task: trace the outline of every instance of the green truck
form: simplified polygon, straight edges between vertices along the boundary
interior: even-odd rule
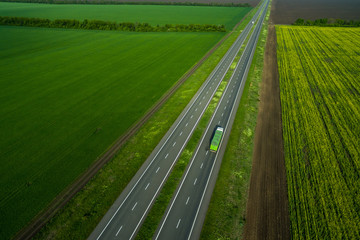
[[[214,134],[212,139],[211,142],[210,147],[210,151],[216,153],[220,144],[223,133],[223,128],[219,126],[217,126],[217,127]]]

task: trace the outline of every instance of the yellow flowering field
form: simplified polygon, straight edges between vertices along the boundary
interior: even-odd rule
[[[277,42],[277,57],[279,74],[285,159],[287,171],[287,177],[291,233],[293,239],[360,239],[360,86],[360,28],[308,27],[282,26],[276,26]]]

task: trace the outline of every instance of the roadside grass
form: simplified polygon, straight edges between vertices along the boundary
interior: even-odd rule
[[[222,7],[190,6],[176,6],[154,5],[97,5],[75,4],[49,4],[27,3],[18,3],[0,2],[0,16],[32,17],[53,19],[99,20],[114,21],[118,22],[149,23],[150,25],[179,24],[214,24],[219,25],[224,24],[227,30],[231,30],[252,8],[248,7]]]
[[[236,64],[239,60],[245,46],[249,38],[248,36],[239,52],[230,68],[216,92],[199,123],[192,136],[185,148],[169,177],[146,218],[136,237],[137,240],[148,239],[152,238],[165,212],[167,207],[171,200],[177,186],[178,186],[186,168],[202,136],[222,94],[236,66]],[[238,27],[237,29],[243,29],[253,16],[258,8],[256,8],[248,15]]]
[[[116,157],[107,164],[55,217],[35,236],[35,239],[64,239],[68,238],[75,239],[86,239],[92,231],[140,167],[156,146],[191,99],[226,52],[241,31],[242,24],[234,32],[200,67],[176,92],[150,120],[121,148]]]
[[[168,89],[214,45],[223,37],[224,33],[134,33],[99,31],[82,31],[59,29],[0,27],[0,89],[0,137],[1,158],[0,181],[0,207],[1,211],[0,226],[0,238],[6,239],[17,232],[66,187],[82,173],[121,135],[149,109]]]
[[[262,75],[264,60],[264,54],[268,28],[268,22],[270,11],[270,4],[261,33],[247,80],[234,122],[229,140],[222,163],[203,227],[200,239],[241,239],[245,222],[246,205],[252,164],[252,157],[256,122],[258,110],[260,86],[262,79]]]

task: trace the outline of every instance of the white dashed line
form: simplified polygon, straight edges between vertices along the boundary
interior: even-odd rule
[[[227,103],[229,103],[229,100],[227,100]]]
[[[188,123],[186,123],[186,128],[188,125]]]
[[[122,225],[117,232],[116,235],[117,236],[123,227],[123,225]]]
[[[188,204],[190,197],[188,197],[186,202],[186,206]]]
[[[230,94],[229,98],[231,98],[232,95]]]
[[[194,110],[197,111],[199,109],[197,108]]]
[[[226,107],[225,105],[224,110],[226,110],[227,106]]]
[[[147,189],[148,188],[150,183],[148,183],[145,188],[146,191]]]
[[[197,177],[194,182],[194,186],[195,185],[197,181]]]
[[[202,102],[200,102],[199,104],[200,106]]]
[[[178,228],[181,221],[181,219],[179,219],[177,224],[176,229]]]
[[[134,210],[138,202],[136,202],[132,209],[132,212]]]
[[[192,114],[190,118],[193,118],[193,116]]]
[[[156,171],[157,174],[160,168],[159,166]]]
[[[174,142],[173,144],[173,148],[175,146],[176,142]]]
[[[205,96],[202,98],[205,99]]]
[[[206,151],[206,156],[208,153],[208,151]]]
[[[184,133],[182,132],[178,135],[180,136]]]
[[[203,164],[203,162],[200,167],[202,170]]]
[[[221,116],[223,117],[224,113],[223,112]]]
[[[166,154],[165,159],[167,158],[169,154]]]
[[[208,94],[208,91],[205,93]]]
[[[231,90],[231,94],[233,91],[234,90]]]
[[[221,120],[220,122],[219,120],[218,125],[220,125]]]

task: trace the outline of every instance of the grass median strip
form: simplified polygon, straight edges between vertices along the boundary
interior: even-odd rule
[[[185,107],[220,60],[242,30],[242,26],[240,26],[234,32],[211,56],[178,90],[160,110],[124,145],[115,158],[108,163],[56,216],[35,236],[35,239],[42,239],[46,238],[59,239],[71,238],[72,239],[85,239],[97,225],[106,212],[134,175],[181,112]]]
[[[270,10],[269,8],[256,50],[243,93],[238,109],[225,154],[223,158],[222,163],[203,228],[200,239],[242,239],[243,225],[245,225],[245,215],[252,162],[252,158],[254,135],[258,110],[260,83],[262,79],[262,74],[264,59],[264,55],[267,32],[267,26]]]

